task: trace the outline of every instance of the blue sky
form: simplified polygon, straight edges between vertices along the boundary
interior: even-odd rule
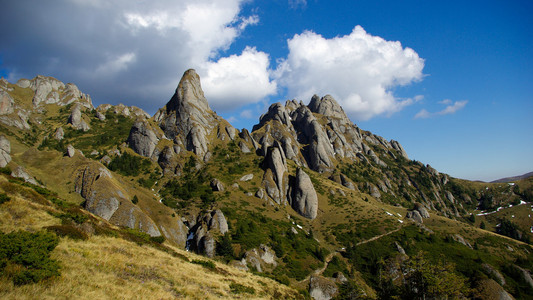
[[[533,1],[354,1],[284,0],[263,1],[221,0],[173,1],[83,0],[16,1],[3,1],[0,23],[4,31],[0,40],[0,74],[12,82],[42,74],[77,84],[83,92],[91,94],[95,105],[104,103],[136,105],[152,114],[169,100],[182,74],[187,68],[195,68],[201,76],[204,90],[212,108],[238,128],[251,128],[271,103],[295,98],[307,103],[312,95],[332,94],[360,128],[402,143],[411,158],[430,164],[438,170],[459,178],[487,180],[530,172],[533,168]]]

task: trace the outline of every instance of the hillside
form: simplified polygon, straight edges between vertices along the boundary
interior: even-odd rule
[[[152,117],[136,107],[105,105],[94,107],[89,96],[80,92],[76,86],[42,76],[12,84],[4,80],[0,82],[0,166],[3,172],[0,191],[7,201],[0,205],[2,235],[21,230],[45,234],[51,244],[59,236],[51,257],[57,261],[61,271],[20,284],[17,274],[27,266],[2,257],[2,296],[27,298],[78,295],[84,299],[104,296],[133,298],[145,292],[148,298],[271,298],[307,298],[324,299],[451,297],[494,299],[501,297],[526,299],[533,294],[531,275],[533,264],[531,242],[533,186],[532,177],[509,184],[472,182],[454,178],[410,158],[398,141],[388,141],[353,124],[332,96],[314,96],[308,105],[294,100],[272,104],[251,131],[236,129],[210,108],[195,70],[186,71],[169,102]]]
[[[524,179],[526,179],[533,176],[533,172],[530,172],[525,174],[517,176],[503,178],[496,180],[490,182],[492,183],[503,183],[516,181]]]

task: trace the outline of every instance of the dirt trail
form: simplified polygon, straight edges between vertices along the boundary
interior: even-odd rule
[[[313,273],[309,275],[305,278],[303,280],[299,281],[299,283],[303,283],[307,281],[309,281],[311,276],[318,276],[322,274],[327,268],[329,264],[329,263],[336,254],[344,250],[334,250],[336,251],[330,253],[325,259],[324,264],[320,269],[316,269]],[[371,238],[367,240],[362,241],[356,244],[357,246],[371,242],[379,239],[383,237],[394,233],[400,230],[401,228],[401,227],[391,231]]]

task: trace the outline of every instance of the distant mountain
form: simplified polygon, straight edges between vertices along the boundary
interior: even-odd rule
[[[525,174],[517,176],[503,178],[496,180],[490,182],[493,183],[500,183],[511,182],[519,180],[528,178],[532,176],[533,176],[533,172],[530,172]]]

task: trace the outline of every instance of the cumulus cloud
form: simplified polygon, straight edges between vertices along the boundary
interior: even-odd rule
[[[228,109],[234,107],[258,102],[264,98],[275,93],[277,89],[277,84],[269,79],[269,55],[248,46],[240,55],[232,55],[228,57],[224,57],[215,62],[209,62],[202,68],[203,72],[200,71],[203,86],[207,99],[209,99],[210,105],[216,109]]]
[[[446,105],[446,107],[442,110],[437,112],[431,113],[424,109],[420,110],[415,116],[415,119],[424,118],[430,118],[435,116],[453,114],[465,107],[468,102],[467,100],[457,101],[453,102],[453,101],[449,99],[445,99],[445,100],[439,102],[439,104]]]
[[[14,81],[22,77],[31,78],[38,74],[53,76],[61,80],[76,83],[82,91],[90,93],[96,103],[116,103],[120,101],[139,106],[153,112],[170,98],[183,72],[189,68],[204,69],[209,66],[215,68],[228,62],[215,60],[223,53],[247,27],[258,23],[259,19],[256,15],[241,16],[241,6],[247,0],[172,0],[140,1],[118,0],[114,1],[94,0],[52,0],[47,1],[7,1],[0,12],[0,27],[11,29],[4,33],[0,44],[1,68],[9,71],[9,80]],[[252,65],[251,56],[256,56],[258,60],[264,59],[261,52],[246,50],[242,55],[231,59],[240,59]],[[274,87],[266,80],[268,92]],[[212,78],[212,85],[221,83]],[[242,94],[234,99],[242,101]],[[236,85],[234,77],[230,83]],[[220,107],[230,107],[228,103]],[[22,23],[20,16],[25,16]]]
[[[402,47],[400,42],[387,41],[380,37],[370,35],[361,26],[356,26],[350,34],[329,39],[311,31],[307,31],[288,40],[289,53],[287,58],[281,61],[276,71],[276,77],[280,84],[287,88],[291,97],[307,100],[314,94],[331,94],[342,105],[349,116],[356,120],[366,120],[378,115],[394,113],[415,102],[416,99],[399,99],[394,96],[391,89],[397,86],[405,85],[423,78],[422,70],[424,66],[424,62],[413,49]]]
[[[295,9],[301,6],[302,7],[306,7],[307,3],[307,0],[289,0],[288,2],[290,7],[294,9]]]

